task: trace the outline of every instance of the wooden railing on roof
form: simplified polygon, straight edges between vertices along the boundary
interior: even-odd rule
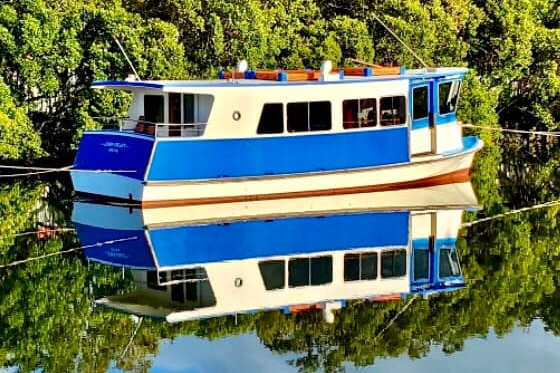
[[[244,72],[233,72],[219,71],[219,79],[249,79],[279,81],[300,81],[319,80],[321,76],[321,72],[317,70],[306,69],[302,70],[283,70],[248,70]],[[361,76],[365,77],[378,76],[399,75],[404,74],[405,70],[404,66],[397,66],[393,67],[385,66],[374,65],[363,67],[339,67],[333,68],[331,74],[337,74],[341,80],[346,76]]]

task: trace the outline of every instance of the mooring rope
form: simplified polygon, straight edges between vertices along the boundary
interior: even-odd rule
[[[46,258],[65,254],[86,249],[100,247],[106,245],[124,242],[134,240],[139,238],[136,236],[130,236],[132,237],[123,238],[119,239],[109,240],[81,246],[69,249],[56,252],[28,258],[0,265],[0,269],[12,267]]]
[[[66,172],[72,172],[95,173],[132,173],[137,171],[135,170],[123,170],[101,169],[90,170],[84,169],[76,169],[71,165],[63,167],[57,168],[26,166],[4,165],[0,165],[0,169],[15,170],[25,170],[30,172],[21,173],[0,175],[0,178],[10,178],[26,176],[32,176],[49,173]]]
[[[18,177],[33,176],[50,173],[57,172],[59,171],[50,171],[44,170],[46,171],[40,171],[23,173],[11,174],[4,175],[0,175],[0,178],[13,178]]]
[[[560,200],[556,200],[547,202],[514,210],[509,211],[492,216],[480,219],[470,222],[463,223],[461,226],[462,228],[469,227],[473,226],[473,225],[501,218],[507,216],[533,210],[550,207],[556,205],[560,205]]]
[[[30,235],[35,235],[39,233],[41,233],[36,230],[32,231],[30,231],[18,233],[13,235],[9,235],[3,234],[5,235],[0,235],[0,239],[1,238],[9,236],[14,237],[18,237]],[[51,228],[45,227],[45,230],[49,232],[53,232],[60,233],[66,232],[75,231],[75,228],[63,228],[65,227],[59,228]]]
[[[131,336],[128,343],[123,351],[120,356],[119,361],[122,361],[128,350],[132,344],[133,341],[138,331],[139,330],[143,320],[143,317],[139,317],[138,321],[132,335]]]
[[[386,330],[397,320],[400,315],[406,311],[406,310],[413,302],[418,296],[414,295],[408,302],[389,322],[373,339],[374,341],[382,335],[383,335]]]
[[[501,127],[493,127],[476,125],[465,123],[461,123],[460,126],[465,127],[476,128],[506,133],[523,134],[556,137],[560,137],[560,132],[540,131],[523,130],[503,128]]]

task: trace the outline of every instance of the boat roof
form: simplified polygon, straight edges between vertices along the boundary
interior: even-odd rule
[[[440,68],[418,69],[408,70],[401,68],[401,74],[375,75],[364,75],[360,76],[340,74],[340,78],[335,80],[326,80],[324,81],[315,79],[301,80],[261,79],[253,77],[249,78],[228,78],[201,80],[148,80],[144,81],[126,80],[113,80],[95,81],[92,85],[93,88],[125,89],[150,89],[173,92],[174,91],[182,91],[189,88],[243,87],[252,86],[281,86],[310,85],[343,84],[378,81],[427,79],[434,78],[443,78],[462,77],[468,70],[468,68],[460,67],[444,67]],[[274,73],[283,74],[282,70],[275,70]]]

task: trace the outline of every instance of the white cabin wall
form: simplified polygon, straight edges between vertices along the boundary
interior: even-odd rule
[[[256,134],[256,128],[260,115],[261,107],[255,104],[255,99],[251,92],[240,88],[233,88],[229,89],[225,88],[216,92],[214,103],[208,119],[208,123],[204,134],[204,138],[229,138],[246,136],[249,127],[254,129],[253,133]],[[239,120],[234,120],[232,114],[237,111],[241,114]]]
[[[124,122],[124,129],[134,129],[139,116],[144,115],[143,98],[143,93],[136,90],[133,94],[133,99],[128,111],[128,116],[129,120]]]
[[[258,262],[264,259],[255,259],[207,264],[205,267],[217,302],[216,307],[208,307],[187,311],[189,318],[237,312],[258,309],[275,309],[282,306],[302,304],[313,304],[322,300],[337,299],[365,298],[371,296],[398,293],[406,293],[410,292],[409,273],[409,254],[407,248],[407,275],[394,279],[380,279],[369,281],[361,281],[343,282],[343,257],[350,252],[346,251],[335,253],[319,253],[312,256],[333,255],[333,281],[329,284],[291,288],[287,287],[287,276],[286,278],[286,288],[267,291],[259,271]],[[236,287],[236,279],[242,279],[242,286]],[[372,250],[363,249],[356,252]],[[377,273],[381,273],[380,267]]]
[[[438,238],[456,238],[462,224],[463,210],[448,210],[444,211],[440,211],[436,212],[437,222],[436,231],[437,229],[438,235],[437,233]]]
[[[457,121],[453,121],[453,122],[445,124],[438,124],[436,127],[437,132],[436,135],[436,153],[440,154],[446,152],[459,150],[463,148],[463,144],[462,127],[458,125]]]
[[[437,238],[456,238],[462,223],[463,209],[459,209],[457,210],[443,210],[431,212],[413,213],[411,217],[412,223],[411,222],[412,239],[428,239],[434,232],[436,237]]]
[[[431,129],[428,127],[422,128],[411,130],[410,135],[410,154],[414,155],[415,154],[429,153],[432,151],[431,140],[432,136]]]
[[[340,132],[344,131],[342,123],[342,101],[346,99],[371,98],[376,98],[379,112],[379,99],[384,96],[404,95],[408,99],[409,80],[405,79],[398,80],[358,82],[354,84],[340,83],[308,84],[304,82],[298,84],[286,83],[288,84],[263,82],[262,85],[248,85],[240,87],[223,88],[207,92],[214,94],[215,98],[204,137],[213,138],[256,137],[256,132],[263,105],[267,103],[279,103],[321,101],[330,101],[333,118],[331,132]],[[233,111],[239,111],[241,115],[240,120],[236,121],[232,118]],[[196,93],[207,93],[201,89]],[[284,136],[288,133],[285,128]]]
[[[414,239],[420,239],[424,238],[425,239],[432,235],[432,213],[426,212],[421,213],[411,213],[411,237],[414,241]]]

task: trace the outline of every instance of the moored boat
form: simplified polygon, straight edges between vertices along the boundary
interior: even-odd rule
[[[127,90],[132,96],[127,118],[122,119],[118,128],[84,132],[72,171],[72,180],[77,193],[106,199],[137,202],[147,207],[270,200],[393,190],[467,181],[475,153],[483,146],[477,137],[463,137],[456,115],[462,79],[467,70],[463,68],[438,68],[417,70],[370,68],[331,68],[328,60],[319,71],[251,71],[241,66],[236,73],[220,73],[220,79],[204,81],[106,81],[94,83],[93,88]]]
[[[461,226],[463,210],[476,206],[476,200],[466,200],[460,194],[454,203],[425,206],[403,204],[390,210],[355,211],[351,212],[330,210],[329,214],[309,214],[301,216],[255,217],[245,220],[219,220],[200,223],[190,222],[144,225],[138,215],[130,214],[128,225],[119,210],[129,210],[119,206],[100,206],[101,216],[109,216],[104,209],[111,208],[115,219],[98,219],[90,207],[87,214],[75,214],[73,218],[81,243],[92,247],[84,251],[89,260],[131,269],[137,289],[122,295],[111,295],[98,300],[96,304],[134,314],[157,317],[173,322],[237,313],[276,309],[292,312],[310,308],[323,310],[332,320],[332,310],[343,306],[349,299],[386,300],[400,298],[411,294],[428,295],[460,289],[465,286],[456,249],[456,237]],[[107,243],[97,246],[97,242]]]

